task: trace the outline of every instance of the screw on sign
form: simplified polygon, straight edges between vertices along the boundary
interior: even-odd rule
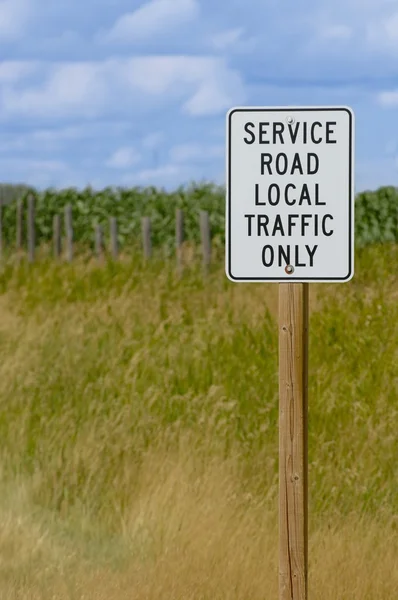
[[[308,282],[348,282],[354,275],[354,114],[348,107],[243,107],[230,109],[227,116],[226,273],[232,282],[279,282],[279,600],[308,600],[308,323],[309,319]]]

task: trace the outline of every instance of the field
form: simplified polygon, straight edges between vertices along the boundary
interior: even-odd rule
[[[278,595],[278,472],[277,285],[231,284],[224,275],[222,261],[218,261],[205,281],[199,266],[190,265],[182,279],[176,278],[174,262],[157,259],[144,266],[140,257],[121,257],[120,262],[101,265],[80,258],[70,265],[44,259],[33,265],[3,265],[0,275],[0,458],[2,494],[0,501],[0,600],[173,600],[275,600]],[[351,283],[310,286],[309,464],[310,518],[309,576],[310,596],[313,600],[393,600],[398,590],[398,439],[397,435],[398,409],[398,245],[388,244],[365,247],[356,251],[356,275]]]
[[[225,188],[209,183],[202,183],[180,188],[169,192],[155,188],[108,188],[98,191],[88,188],[83,190],[71,189],[39,191],[23,187],[0,185],[0,200],[3,205],[1,218],[3,243],[10,249],[15,248],[17,224],[17,202],[21,201],[26,216],[27,198],[30,193],[35,200],[35,218],[36,240],[38,244],[47,243],[51,240],[53,232],[53,217],[57,214],[62,216],[66,205],[70,205],[73,223],[73,237],[78,246],[93,249],[95,224],[102,225],[109,242],[109,217],[117,219],[119,246],[124,249],[141,247],[141,219],[145,216],[151,219],[153,246],[171,255],[175,246],[175,216],[177,207],[184,212],[185,238],[187,242],[198,244],[200,240],[198,216],[200,209],[209,213],[213,245],[218,249],[224,244],[225,220]],[[398,243],[398,187],[384,186],[375,191],[368,191],[357,194],[355,202],[355,238],[357,247],[362,248],[375,243]],[[26,220],[22,226],[26,233]]]

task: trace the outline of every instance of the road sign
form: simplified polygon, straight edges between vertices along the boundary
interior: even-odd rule
[[[317,282],[346,281],[352,278],[354,269],[354,114],[348,107],[288,107],[278,108],[244,107],[231,109],[227,116],[227,192],[226,229],[226,274],[233,281]]]

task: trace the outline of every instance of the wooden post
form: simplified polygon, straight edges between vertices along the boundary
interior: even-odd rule
[[[66,205],[64,210],[65,222],[66,247],[66,258],[69,263],[73,260],[73,234],[72,211],[72,207],[69,203],[68,205]]]
[[[0,259],[4,258],[3,257],[3,191],[1,188],[0,205]]]
[[[23,203],[21,199],[18,198],[16,208],[16,250],[19,254],[22,250],[22,241],[23,219]]]
[[[111,217],[110,220],[110,233],[111,249],[112,257],[116,260],[118,256],[118,249],[117,228],[117,221],[115,217]]]
[[[151,235],[151,222],[149,217],[143,217],[142,222],[143,247],[144,253],[144,257],[147,261],[151,256],[152,252]]]
[[[34,262],[35,254],[35,199],[31,193],[28,197],[28,236],[27,234],[28,240],[28,260],[30,263]]]
[[[205,274],[209,273],[208,272],[211,259],[211,240],[210,225],[209,216],[208,212],[202,211],[200,213],[200,228],[202,245],[203,259],[203,266]]]
[[[181,275],[183,270],[182,246],[184,239],[184,217],[182,209],[176,209],[176,248],[177,268],[178,274]]]
[[[280,283],[279,288],[279,595],[279,600],[307,600],[308,552],[308,370],[308,283]]]
[[[62,250],[61,237],[61,220],[59,214],[55,214],[53,217],[53,246],[54,254],[55,258],[59,258],[61,254]]]
[[[100,224],[96,224],[95,229],[95,253],[98,259],[102,259],[103,257],[104,246],[103,239],[103,230],[101,225]]]

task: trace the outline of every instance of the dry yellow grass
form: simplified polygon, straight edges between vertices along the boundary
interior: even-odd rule
[[[247,495],[235,493],[239,486],[235,478],[233,465],[217,462],[208,465],[200,473],[187,451],[182,457],[149,456],[144,464],[145,478],[123,522],[123,530],[116,539],[100,539],[84,543],[85,528],[91,528],[83,519],[76,523],[76,539],[63,539],[59,526],[53,530],[45,518],[35,518],[20,489],[15,491],[10,504],[1,508],[0,563],[1,599],[159,600],[230,599],[272,600],[277,598],[277,552],[276,505],[273,511],[268,502],[260,503]],[[398,587],[398,572],[397,568],[398,544],[396,529],[391,522],[351,517],[318,526],[310,535],[310,597],[319,600],[394,600]]]
[[[189,273],[178,283],[168,267],[130,265],[77,265],[38,265],[29,270],[6,270],[1,274],[0,331],[0,600],[219,600],[276,600],[278,596],[277,467],[277,392],[275,312],[278,286],[229,285],[218,270],[203,285],[199,274]],[[310,443],[310,597],[315,600],[392,600],[398,596],[397,449],[397,280],[390,268],[397,256],[397,249],[364,252],[353,284],[313,287],[311,296]]]

